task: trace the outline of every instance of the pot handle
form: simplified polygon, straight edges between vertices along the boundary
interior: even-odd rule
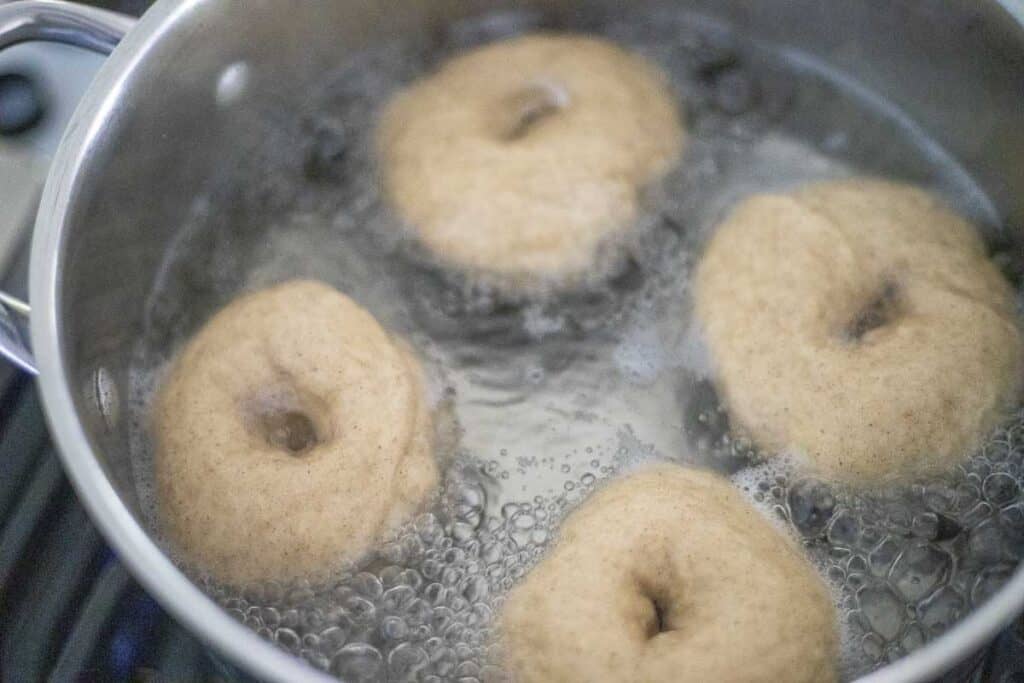
[[[0,50],[15,44],[31,41],[45,41],[63,43],[88,49],[105,55],[110,53],[136,22],[134,18],[110,11],[59,0],[18,0],[0,6]]]
[[[0,50],[13,45],[30,41],[44,41],[62,43],[84,48],[105,55],[111,52],[136,22],[133,17],[72,2],[57,0],[18,0],[0,6]],[[26,332],[30,308],[27,303],[0,291],[0,354],[21,369],[33,375],[38,373]]]

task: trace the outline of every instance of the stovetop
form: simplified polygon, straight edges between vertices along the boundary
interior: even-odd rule
[[[214,679],[216,670],[200,643],[172,620],[132,579],[93,527],[63,474],[44,425],[35,388],[31,382],[19,377],[7,382],[0,396],[0,681],[194,681]]]
[[[180,626],[134,581],[95,529],[66,479],[48,435],[33,382],[0,362],[0,683],[27,681],[212,681],[238,678],[240,674],[225,667],[193,636]],[[0,283],[6,291],[24,296],[27,269],[27,247],[29,228],[45,174],[47,158],[56,147],[65,122],[101,61],[99,57],[63,46],[21,45],[0,55]],[[1024,683],[1024,623],[1006,630],[980,657],[943,679],[943,683],[965,682]],[[110,0],[92,3],[137,15],[151,3],[147,0]]]

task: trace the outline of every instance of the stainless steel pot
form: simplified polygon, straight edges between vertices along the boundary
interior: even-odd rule
[[[161,0],[136,24],[123,16],[46,0],[0,5],[0,48],[25,40],[57,40],[112,54],[75,113],[51,169],[35,227],[31,271],[31,307],[5,295],[0,298],[0,351],[25,371],[37,373],[48,419],[69,475],[92,517],[136,577],[183,623],[232,660],[259,677],[275,681],[318,680],[326,678],[267,643],[223,612],[179,571],[144,530],[130,470],[126,427],[119,404],[127,395],[127,359],[141,329],[146,300],[159,267],[192,201],[210,181],[243,183],[271,150],[252,120],[252,111],[277,111],[283,114],[324,69],[363,47],[409,30],[435,26],[504,4],[485,0],[409,0],[388,4],[364,0]],[[694,9],[825,60],[900,107],[961,161],[993,198],[1006,224],[1021,235],[1024,225],[1024,9],[1020,0],[946,0],[942,3],[907,0],[763,0],[683,0]],[[931,644],[863,680],[922,681],[940,674],[982,646],[1024,608],[1024,568],[995,597]],[[523,3],[557,15],[626,11],[611,0],[538,0]],[[33,354],[20,336],[20,317],[30,317]]]

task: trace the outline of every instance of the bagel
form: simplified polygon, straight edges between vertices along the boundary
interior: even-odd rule
[[[156,393],[153,416],[155,482],[160,521],[172,545],[188,562],[222,581],[236,585],[273,579],[283,581],[321,576],[356,558],[418,508],[438,483],[438,470],[433,451],[433,427],[420,365],[403,344],[390,336],[369,313],[331,287],[312,281],[293,281],[240,297],[216,314],[187,344]]]
[[[791,540],[771,526],[728,482],[710,473],[673,466],[657,466],[606,485],[567,518],[551,553],[509,594],[500,617],[505,667],[518,683],[589,681],[636,681],[666,683],[718,681],[820,683],[836,680],[838,653],[837,619],[831,596],[819,576]]]
[[[696,280],[696,310],[711,353],[719,391],[734,427],[771,454],[790,450],[804,455],[814,469],[834,480],[856,484],[907,480],[946,471],[965,458],[1018,400],[1022,374],[1022,341],[1012,288],[988,258],[977,230],[923,190],[879,180],[855,179],[814,184],[787,194],[762,194],[743,201],[714,233],[699,265]]]
[[[484,46],[457,57],[392,99],[384,111],[377,136],[385,191],[401,218],[441,263],[488,278],[496,285],[513,288],[568,284],[585,279],[589,270],[601,270],[601,253],[609,243],[634,228],[640,190],[663,174],[679,157],[685,136],[675,103],[666,88],[666,79],[654,66],[608,42],[595,38],[561,35],[532,35]]]

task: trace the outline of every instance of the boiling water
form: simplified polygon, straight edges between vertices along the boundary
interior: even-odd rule
[[[800,538],[836,593],[844,630],[844,673],[851,678],[918,647],[939,634],[1004,583],[1024,550],[1024,412],[989,440],[979,455],[941,481],[870,495],[846,492],[807,478],[782,461],[756,467],[751,446],[730,438],[726,417],[713,390],[705,351],[690,321],[690,276],[702,243],[729,206],[752,192],[863,172],[903,178],[932,188],[977,222],[994,243],[1002,243],[997,217],[983,195],[947,156],[892,107],[800,54],[772,50],[691,15],[674,13],[572,28],[600,32],[652,58],[669,73],[689,123],[691,138],[683,165],[648,193],[643,225],[618,271],[594,274],[595,286],[584,292],[524,302],[506,299],[483,286],[442,272],[406,238],[379,197],[372,153],[373,121],[393,92],[463,48],[546,24],[543,16],[504,13],[453,26],[446,34],[379,47],[332,73],[309,103],[266,117],[267,134],[286,142],[256,185],[219,187],[197,202],[154,286],[135,365],[134,470],[148,517],[158,535],[149,445],[144,428],[146,408],[170,355],[201,321],[239,292],[296,277],[320,278],[350,295],[414,344],[428,368],[436,399],[452,405],[461,431],[456,452],[440,454],[446,465],[443,489],[432,506],[354,566],[340,567],[333,582],[228,588],[194,571],[204,588],[236,618],[289,651],[347,680],[502,680],[493,630],[505,592],[543,556],[565,514],[605,480],[647,461],[666,460],[712,467],[730,475],[754,503]]]

